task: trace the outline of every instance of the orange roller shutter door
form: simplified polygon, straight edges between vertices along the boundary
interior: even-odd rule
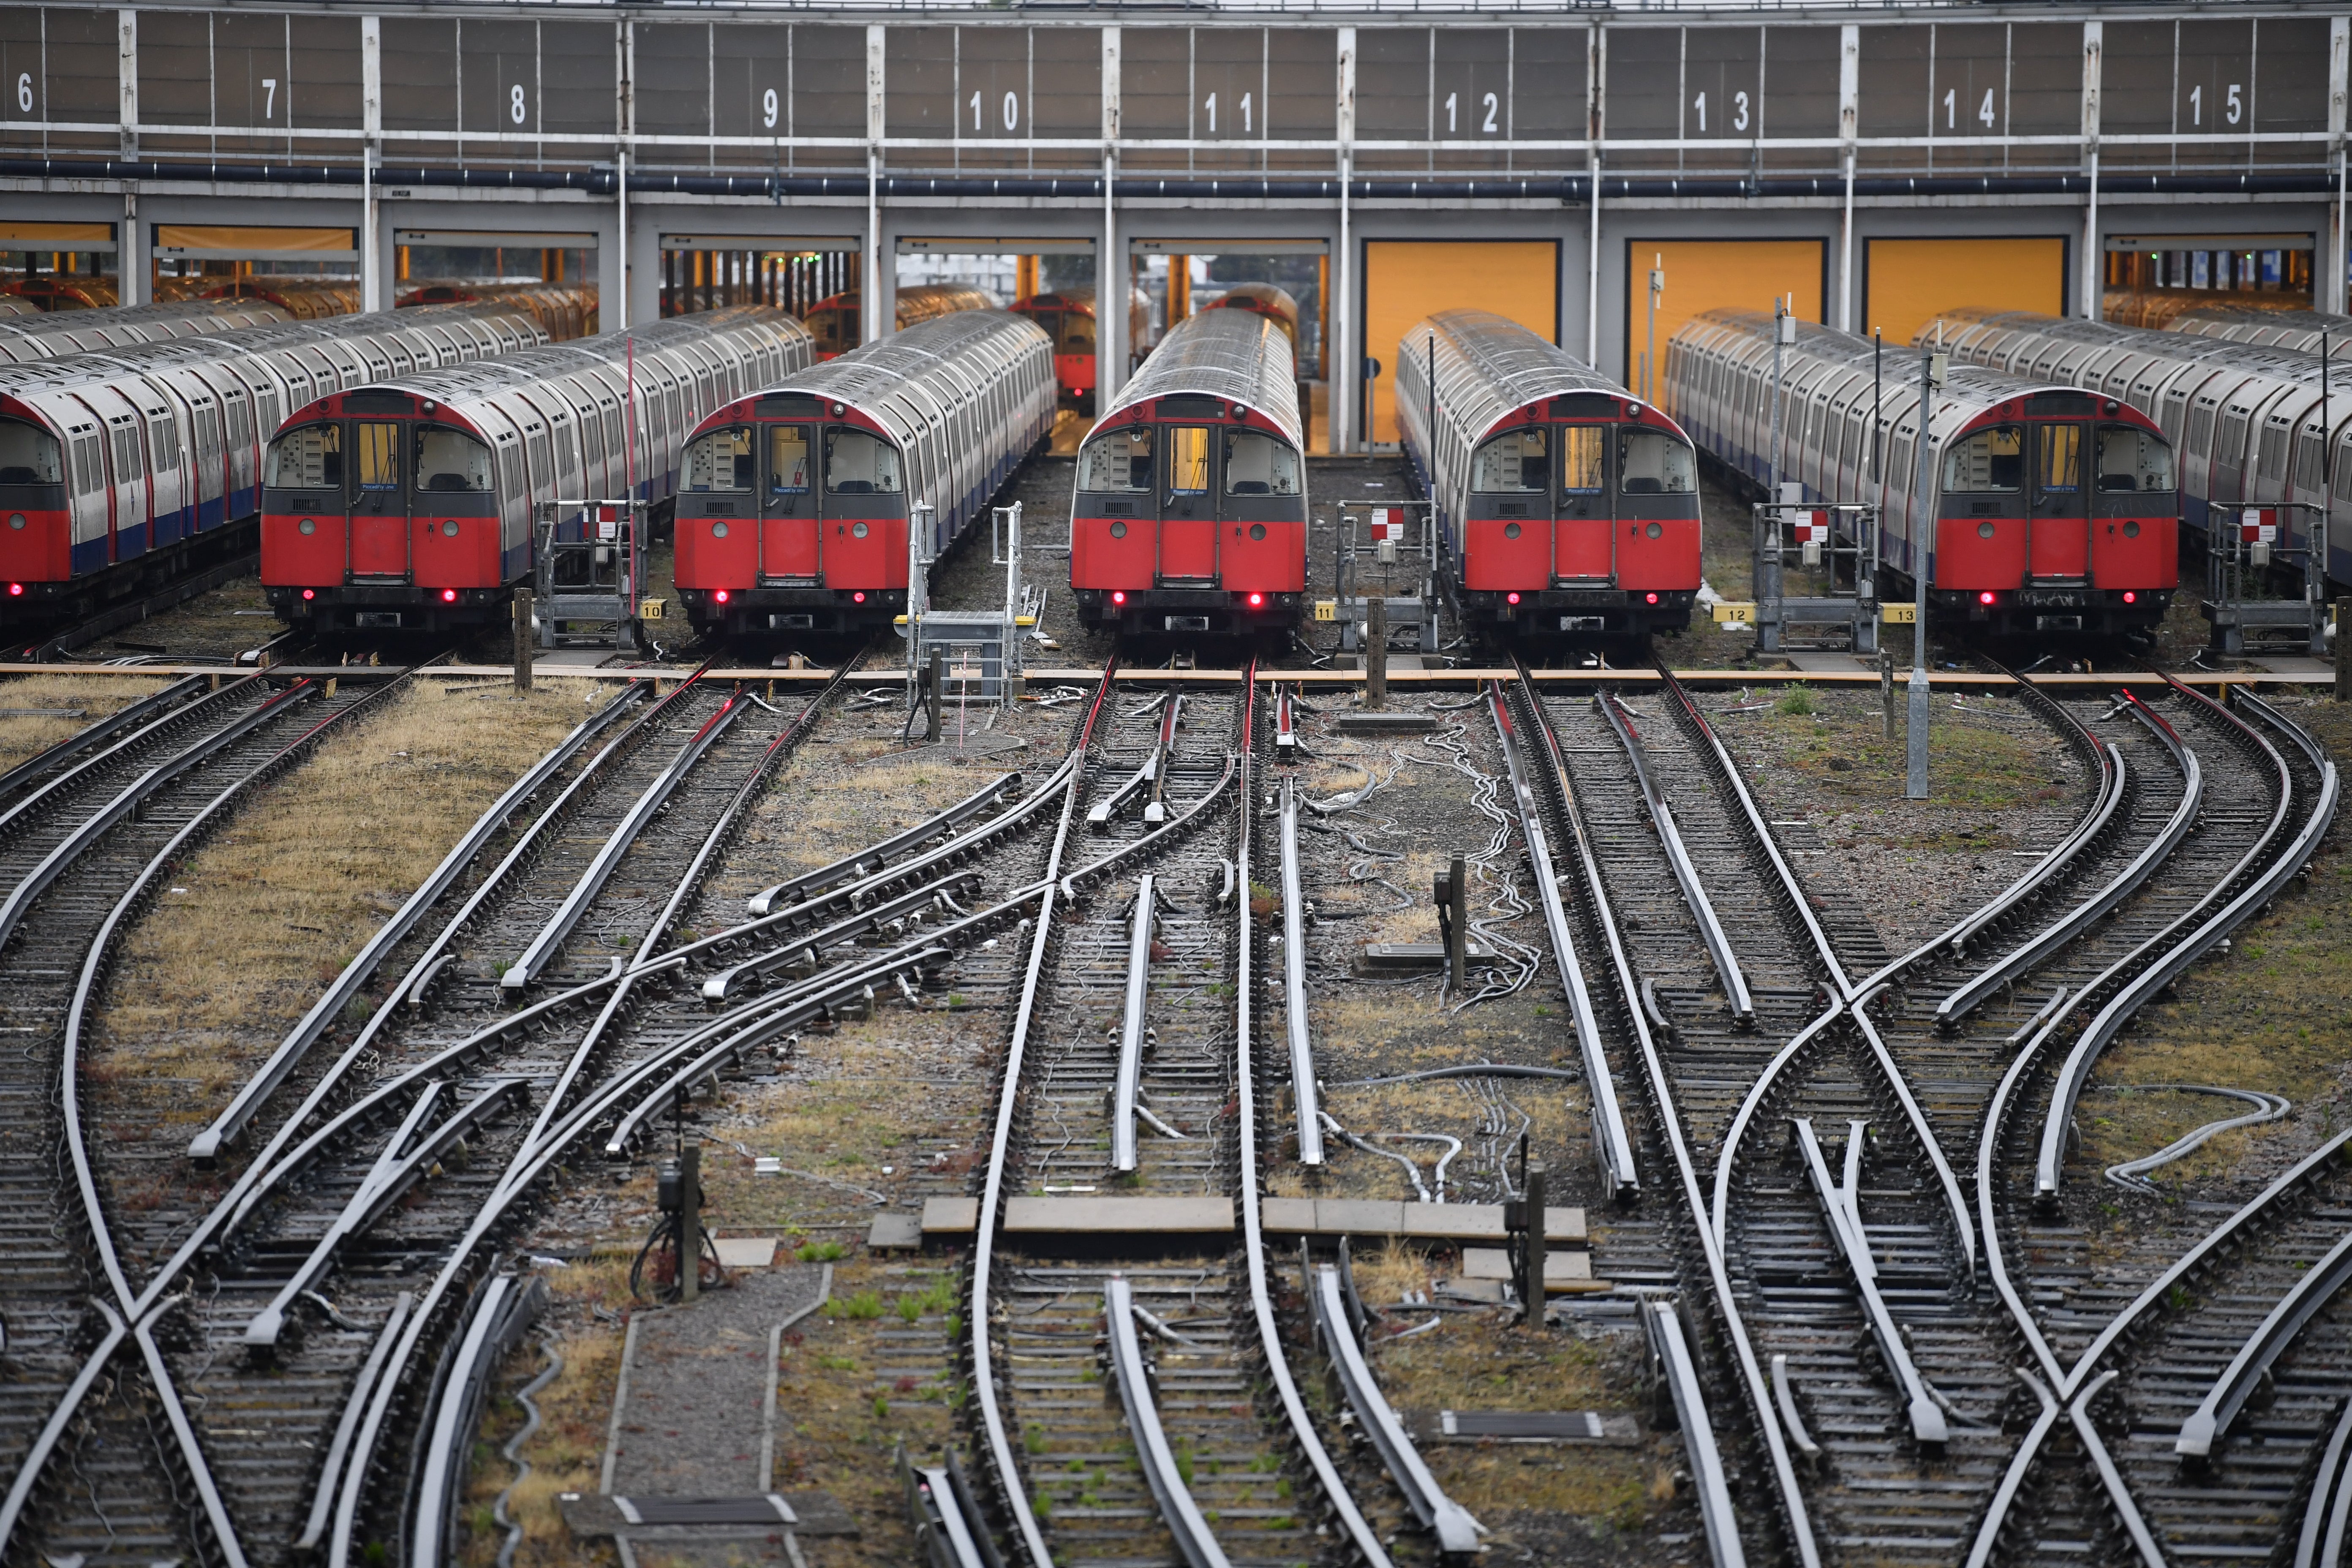
[[[1862,333],[1878,331],[1888,343],[1908,342],[1922,325],[1948,309],[1972,307],[2033,311],[2054,316],[2065,315],[2066,240],[2053,237],[1872,239],[1866,245]]]
[[[1556,241],[1377,242],[1365,243],[1365,354],[1381,362],[1381,374],[1370,384],[1373,440],[1391,443],[1399,439],[1394,414],[1393,376],[1402,333],[1439,310],[1476,307],[1501,314],[1557,343],[1559,332],[1559,247]]]
[[[1771,312],[1776,297],[1793,296],[1792,311],[1804,321],[1822,321],[1826,243],[1817,239],[1745,241],[1633,239],[1628,242],[1626,353],[1619,372],[1626,385],[1638,391],[1643,386],[1643,361],[1651,342],[1647,296],[1650,270],[1663,267],[1664,277],[1654,324],[1661,391],[1666,346],[1676,330],[1691,318],[1717,308]]]

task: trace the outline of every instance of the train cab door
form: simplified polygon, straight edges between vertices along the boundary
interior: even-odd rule
[[[1218,529],[1214,491],[1212,430],[1206,426],[1178,425],[1163,427],[1163,491],[1157,576],[1163,582],[1213,584],[1217,577]]]
[[[822,538],[813,477],[812,426],[803,423],[756,426],[765,447],[761,462],[760,574],[763,580],[820,583],[822,575]]]
[[[2091,487],[2087,481],[2088,434],[2085,425],[2072,420],[2032,423],[2032,483],[2027,568],[2032,581],[2086,582],[2089,567]]]
[[[1565,582],[1607,582],[1612,574],[1613,512],[1610,505],[1607,467],[1610,426],[1597,423],[1558,426],[1559,491],[1554,534],[1554,578]]]
[[[361,419],[352,423],[352,457],[347,471],[350,476],[350,572],[358,578],[406,578],[410,567],[407,510],[403,475],[403,425],[397,421]]]

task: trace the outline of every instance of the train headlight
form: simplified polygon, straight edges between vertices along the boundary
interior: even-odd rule
[[[24,593],[24,586],[22,583],[13,582],[9,584],[8,591],[10,596],[22,596]]]
[[[22,512],[9,514],[8,525],[12,531],[23,531],[27,525],[27,520]]]
[[[1987,521],[1978,523],[1977,531],[1979,538],[1990,539],[1995,537],[1996,530],[1994,523]]]
[[[1990,606],[1996,603],[1997,595],[1991,591],[1984,591],[1978,594],[1979,603],[1982,605]]]
[[[865,604],[866,596],[864,591],[853,591],[853,604]]]
[[[317,525],[315,520],[308,517],[299,520],[298,523],[298,531],[302,535],[307,536],[313,535],[316,531]]]
[[[1661,538],[1663,534],[1663,526],[1658,522],[1653,521],[1648,524],[1644,530],[1644,534],[1646,538],[1654,540]]]
[[[853,524],[851,531],[852,537],[858,539],[864,539],[869,536],[869,527],[867,523],[861,521]]]
[[[453,604],[457,602],[457,591],[453,588],[446,588],[440,592],[442,600],[445,604]]]
[[[1249,530],[1249,538],[1254,542],[1263,542],[1267,536],[1267,531],[1265,525],[1261,522],[1251,526]]]
[[[1507,540],[1516,540],[1521,537],[1523,531],[1521,524],[1513,522],[1506,524],[1503,531]]]
[[[723,539],[728,536],[729,529],[728,524],[722,521],[716,521],[711,526],[711,534],[714,539]]]
[[[459,525],[457,521],[454,519],[447,519],[441,524],[441,531],[445,537],[456,537],[459,531]]]
[[[2138,521],[2126,521],[2122,528],[2125,538],[2136,538],[2139,536],[2141,530]]]
[[[1123,539],[1127,536],[1128,529],[1127,524],[1121,521],[1114,521],[1109,525],[1108,533],[1113,540]]]

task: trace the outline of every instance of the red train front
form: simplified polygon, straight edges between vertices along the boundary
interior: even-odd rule
[[[1128,632],[1285,635],[1301,615],[1306,595],[1308,502],[1289,340],[1267,319],[1240,310],[1211,310],[1188,319],[1171,331],[1090,432],[1080,451],[1071,523],[1071,583],[1085,625]]]
[[[1525,635],[1636,637],[1686,627],[1700,581],[1702,528],[1694,444],[1675,422],[1523,327],[1483,310],[1442,311],[1409,331],[1399,347],[1399,414],[1404,446],[1434,504],[1446,547],[1445,584],[1465,626]]]

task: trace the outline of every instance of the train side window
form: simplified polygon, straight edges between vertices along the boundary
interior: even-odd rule
[[[397,489],[401,484],[400,427],[396,423],[379,421],[361,421],[354,423],[353,435],[359,487],[362,489]]]
[[[687,449],[680,477],[680,489],[699,493],[742,493],[751,489],[754,453],[749,430],[739,426],[711,432],[695,440]]]
[[[1661,431],[1621,426],[1619,433],[1619,489],[1623,495],[1695,494],[1696,489],[1695,458],[1691,448]]]
[[[491,488],[491,467],[488,447],[457,429],[423,424],[416,428],[414,464],[419,490],[438,493],[487,493]]]
[[[14,420],[0,420],[0,485],[52,485],[61,482],[59,444],[56,437],[30,424]]]
[[[1204,495],[1209,491],[1210,445],[1207,426],[1184,426],[1169,427],[1169,489],[1171,495]]]
[[[1076,311],[1071,311],[1065,316],[1061,334],[1061,353],[1072,355],[1086,355],[1095,353],[1097,342],[1095,319]]]
[[[806,493],[810,487],[810,428],[803,425],[778,425],[770,426],[769,490],[772,493]]]
[[[1473,460],[1472,490],[1480,493],[1542,493],[1549,483],[1548,431],[1538,427],[1509,432],[1490,440],[1478,447]]]
[[[272,442],[268,450],[268,468],[264,483],[268,488],[340,489],[342,484],[341,428],[338,424],[317,424],[288,432]]]
[[[1946,455],[1943,488],[1948,493],[2015,493],[2021,487],[2022,477],[2022,426],[2006,424],[1984,427],[1952,444]]]
[[[1229,431],[1225,438],[1224,459],[1227,495],[1294,497],[1299,493],[1298,455],[1285,443],[1261,432]]]
[[[2045,493],[2077,493],[2082,488],[2083,430],[2080,426],[2067,423],[2042,425],[2038,429],[2036,478],[2039,488]]]
[[[1561,490],[1567,495],[1589,495],[1601,493],[1606,487],[1605,463],[1606,459],[1605,428],[1598,425],[1562,426],[1558,434],[1561,451]]]
[[[2101,424],[2097,433],[2097,489],[2104,492],[2169,492],[2175,489],[2171,447],[2157,434],[2123,424]],[[2071,431],[2074,426],[2058,426]]]
[[[833,494],[894,494],[901,492],[899,454],[894,447],[869,433],[838,426],[826,430],[824,457],[826,490]]]
[[[1087,444],[1082,452],[1077,489],[1083,492],[1120,493],[1147,493],[1153,484],[1153,446],[1152,426],[1133,426],[1106,433]]]

